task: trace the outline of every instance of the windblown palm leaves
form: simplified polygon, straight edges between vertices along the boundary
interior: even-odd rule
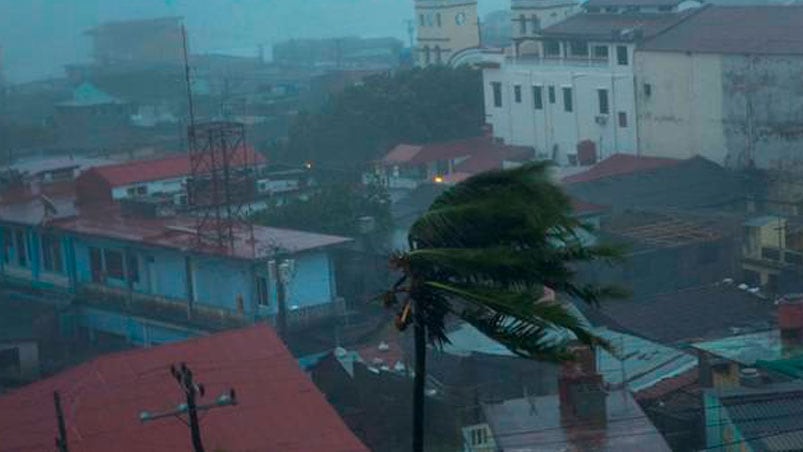
[[[412,227],[408,237],[410,250],[393,256],[391,262],[404,275],[385,296],[386,305],[401,305],[396,326],[402,329],[413,322],[412,307],[418,307],[430,343],[441,344],[447,340],[444,322],[447,314],[454,314],[520,356],[561,361],[570,358],[564,342],[549,332],[569,331],[581,342],[591,345],[606,345],[594,335],[563,304],[543,299],[543,288],[547,287],[593,304],[606,297],[619,295],[620,291],[613,287],[578,285],[575,281],[575,264],[595,260],[616,260],[620,255],[616,249],[603,246],[584,246],[578,232],[589,228],[572,216],[570,199],[550,180],[546,163],[532,163],[513,169],[488,172],[470,178],[444,192]]]

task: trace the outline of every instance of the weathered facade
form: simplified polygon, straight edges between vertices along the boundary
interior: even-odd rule
[[[803,7],[795,6],[757,7],[708,7],[665,33],[645,43],[636,54],[638,105],[639,148],[643,154],[679,158],[701,155],[725,166],[791,169],[800,165],[803,140],[803,87],[800,83],[800,74],[803,70],[803,40],[798,39],[800,23],[803,19]]]

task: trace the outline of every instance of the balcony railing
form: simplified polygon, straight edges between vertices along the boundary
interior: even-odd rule
[[[609,60],[605,59],[582,57],[555,57],[536,55],[522,55],[518,56],[510,56],[506,57],[506,61],[511,64],[534,65],[568,67],[605,67],[609,66]]]
[[[796,251],[774,247],[765,247],[760,248],[760,257],[755,255],[755,252],[746,254],[746,258],[758,259],[782,265],[790,265],[803,266],[803,253]]]

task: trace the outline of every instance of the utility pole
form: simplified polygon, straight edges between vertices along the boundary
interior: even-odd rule
[[[204,385],[194,383],[192,371],[182,362],[178,368],[171,366],[169,371],[179,384],[185,394],[185,403],[180,404],[175,410],[155,414],[145,411],[141,412],[139,416],[141,422],[146,422],[166,417],[177,417],[183,421],[180,416],[186,413],[189,421],[185,423],[190,427],[191,438],[194,452],[204,452],[197,412],[225,406],[236,405],[237,401],[234,389],[229,389],[229,392],[218,397],[213,403],[197,405],[196,396],[204,397],[205,393]]]
[[[57,448],[60,452],[68,452],[67,438],[66,433],[66,429],[64,421],[60,398],[59,392],[54,390],[53,396],[58,425],[58,436],[55,441]]]

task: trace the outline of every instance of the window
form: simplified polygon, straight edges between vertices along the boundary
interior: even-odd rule
[[[605,115],[609,114],[609,106],[608,91],[605,89],[598,89],[599,114]]]
[[[269,306],[269,298],[268,281],[266,277],[259,276],[261,277],[257,277],[257,301],[259,306]]]
[[[442,21],[441,17],[441,13],[436,13],[436,23],[438,27],[441,27]]]
[[[120,280],[124,280],[123,259],[122,252],[110,250],[104,250],[105,272],[107,277]]]
[[[583,41],[572,41],[569,45],[569,52],[572,57],[587,57],[589,53],[588,43]]]
[[[134,197],[136,194],[136,188],[134,187],[130,187],[126,189],[127,198],[128,197]]]
[[[502,88],[500,82],[492,82],[491,85],[492,85],[493,99],[494,107],[502,107]]]
[[[100,249],[95,247],[89,247],[90,267],[91,270],[92,280],[95,283],[101,283],[103,279],[102,254]]]
[[[442,52],[440,46],[436,45],[434,49],[435,53],[435,60],[436,64],[441,64],[442,62]]]
[[[524,14],[519,15],[519,31],[522,35],[526,34],[526,19]]]
[[[567,112],[572,112],[573,110],[572,88],[568,87],[562,88],[564,109]]]
[[[147,193],[147,186],[145,185],[139,185],[141,186],[137,186],[136,189],[137,195],[146,195]]]
[[[595,45],[594,48],[593,53],[593,57],[596,59],[606,60],[607,62],[608,56],[608,50],[609,52],[608,46],[604,45]]]
[[[26,235],[24,231],[20,230],[16,230],[14,234],[15,240],[15,249],[17,252],[17,263],[19,266],[26,267],[27,265],[27,252]]]
[[[543,42],[544,49],[544,53],[546,57],[560,57],[560,42],[552,40],[548,40]]]
[[[521,86],[519,85],[515,85],[514,88],[514,101],[517,103],[521,103],[522,98],[521,91]]]
[[[16,347],[11,348],[0,350],[0,370],[7,372],[12,369],[15,373],[20,371],[20,362],[19,349]]]
[[[139,270],[139,260],[137,255],[132,254],[127,257],[126,269],[128,274],[128,281],[133,283],[137,283],[140,281]]]
[[[626,128],[628,125],[627,113],[625,112],[619,112],[618,115],[618,123],[620,128]]]
[[[420,14],[419,17],[419,24],[421,27],[425,26],[425,18],[424,14]]]
[[[41,248],[43,267],[45,271],[60,273],[62,272],[62,260],[61,245],[58,237],[51,235],[43,235],[41,241]]]
[[[652,93],[652,89],[651,84],[647,83],[646,82],[643,86],[643,90],[645,97],[650,97]]]
[[[533,34],[537,34],[540,30],[541,29],[540,20],[537,15],[533,14],[531,16],[531,25],[532,23],[531,32]]]
[[[533,105],[534,109],[539,110],[543,110],[543,86],[532,86],[533,100]]]
[[[555,87],[553,86],[549,86],[548,89],[548,93],[549,103],[553,105],[556,101]]]
[[[616,47],[617,53],[617,61],[618,65],[620,65],[625,66],[629,64],[628,61],[628,51],[627,46],[618,46]]]
[[[11,233],[8,229],[3,229],[2,233],[3,247],[3,262],[6,264],[10,262],[11,255],[13,252],[14,247],[13,242],[13,237]]]
[[[429,47],[428,46],[424,46],[424,63],[428,65],[429,64],[431,63],[431,52]]]

